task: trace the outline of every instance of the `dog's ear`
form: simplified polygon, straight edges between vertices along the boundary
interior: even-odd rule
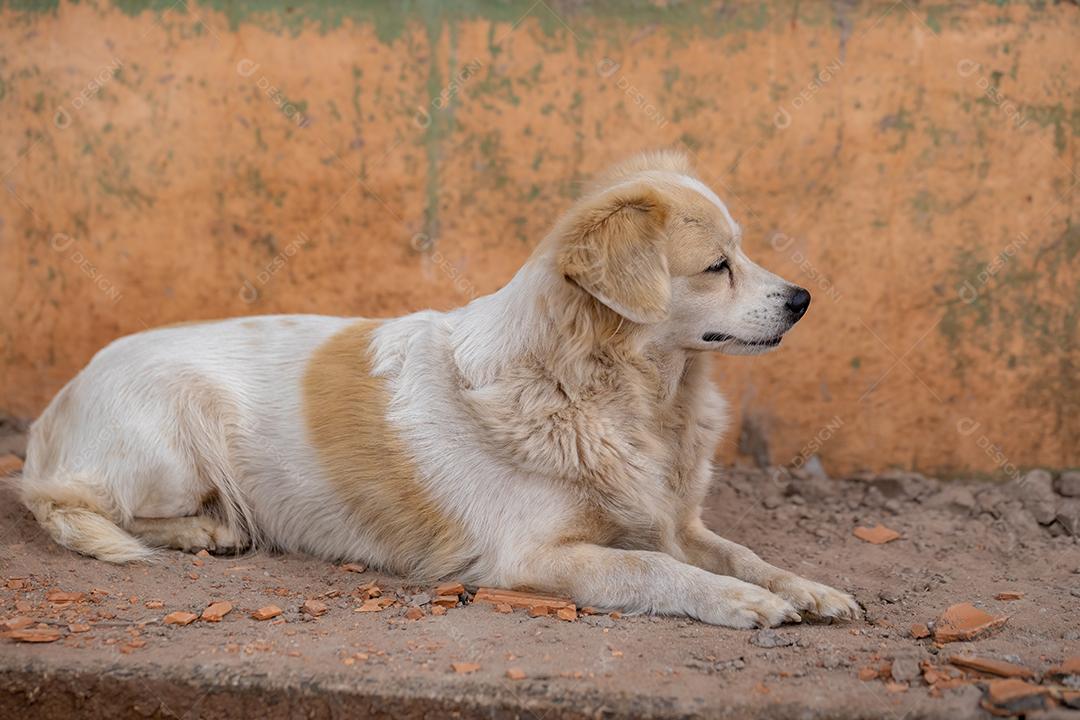
[[[634,322],[644,324],[655,323],[665,318],[669,311],[671,292],[664,230],[668,212],[667,204],[661,194],[644,183],[611,189],[587,200],[572,213],[561,240],[558,264],[563,275],[615,312]]]

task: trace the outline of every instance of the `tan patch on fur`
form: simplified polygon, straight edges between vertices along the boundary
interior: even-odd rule
[[[565,228],[558,260],[559,270],[567,277],[616,312],[636,322],[655,322],[667,316],[671,294],[667,263],[665,258],[663,230],[667,216],[667,203],[644,183],[605,193],[582,204],[571,213],[574,220]]]
[[[710,266],[733,253],[739,240],[736,230],[721,208],[697,191],[678,183],[671,173],[693,177],[684,157],[670,152],[637,156],[604,175],[598,191],[586,197],[564,217],[550,239],[558,244],[557,270],[617,314],[639,323],[654,323],[666,317],[670,302],[670,277],[687,276],[708,287],[718,276],[698,277]]]
[[[218,319],[197,320],[179,321],[155,327],[154,330],[167,329],[205,325],[220,322],[227,318],[216,318]]]
[[[695,190],[677,185],[663,187],[662,193],[670,207],[671,229],[667,252],[669,268],[672,276],[692,276],[700,273],[729,252],[737,241],[732,227],[718,207]]]
[[[387,419],[389,395],[385,379],[372,375],[370,339],[378,321],[360,321],[333,336],[312,355],[303,382],[305,418],[310,437],[320,456],[321,464],[331,483],[351,510],[358,529],[369,532],[386,548],[391,570],[419,579],[437,578],[458,571],[473,558],[469,554],[470,541],[461,525],[442,511],[421,486],[415,466]]]
[[[734,235],[734,229],[722,211],[711,201],[695,190],[663,178],[659,173],[698,179],[687,157],[681,152],[665,150],[643,153],[625,160],[598,176],[589,189],[589,194],[600,194],[616,185],[637,180],[654,189],[654,196],[666,211],[672,242],[667,249],[667,258],[671,275],[692,275],[701,272],[721,256],[737,239]]]

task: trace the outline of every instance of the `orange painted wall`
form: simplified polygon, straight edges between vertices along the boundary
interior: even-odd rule
[[[721,453],[732,458],[744,416],[767,438],[773,462],[788,463],[816,450],[832,473],[897,466],[936,472],[1012,474],[1015,467],[1080,465],[1079,230],[1075,222],[1080,120],[1080,10],[1072,4],[782,3],[420,3],[406,12],[399,3],[191,3],[188,12],[101,3],[11,3],[0,6],[0,412],[32,417],[97,349],[116,337],[160,324],[203,318],[277,312],[386,315],[458,305],[504,284],[590,174],[634,151],[659,147],[685,148],[743,225],[750,255],[814,292],[814,307],[780,351],[762,358],[719,358],[716,373],[739,415]]]

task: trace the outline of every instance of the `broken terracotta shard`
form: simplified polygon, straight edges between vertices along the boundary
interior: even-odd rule
[[[1005,592],[1000,592],[995,595],[995,599],[1002,601],[1014,601],[1022,599],[1024,597],[1024,593],[1019,591],[1003,591]]]
[[[436,587],[433,593],[436,596],[459,596],[465,593],[465,589],[462,583],[447,583]]]
[[[921,639],[929,637],[931,633],[926,624],[920,623],[911,625],[910,632],[911,636],[916,639]]]
[[[960,603],[951,606],[945,611],[937,623],[934,630],[934,641],[944,643],[973,639],[1005,624],[1008,620],[1007,616],[995,616],[978,609],[969,603]]]
[[[576,612],[576,605],[569,599],[527,592],[490,588],[479,588],[473,600],[475,602],[487,602],[497,605],[501,603],[508,605],[513,608],[530,609],[536,607],[543,607],[552,613],[564,608],[573,608]]]
[[[82,602],[85,598],[85,593],[79,592],[67,592],[56,590],[46,593],[46,599],[52,603],[73,603]]]
[[[995,715],[1004,716],[1023,714],[1042,709],[1046,706],[1046,699],[1049,689],[1028,683],[1019,679],[1012,678],[989,681],[982,707]]]
[[[59,630],[52,628],[28,628],[26,629],[16,630],[0,633],[0,636],[20,642],[33,643],[46,643],[53,642],[60,639],[63,636]]]
[[[467,674],[475,672],[480,669],[480,665],[476,663],[462,662],[457,662],[450,664],[454,672],[460,674]]]
[[[329,611],[329,606],[325,603],[316,599],[307,599],[301,607],[302,612],[313,617],[318,617],[323,615]]]
[[[165,624],[188,625],[198,619],[198,615],[188,612],[178,611],[166,615],[162,622]]]
[[[258,609],[251,614],[251,617],[256,620],[263,621],[271,619],[279,616],[283,613],[282,609],[274,605],[269,605]]]
[[[1008,662],[989,658],[973,656],[958,655],[948,658],[948,662],[958,667],[1007,678],[1033,678],[1034,674],[1030,669]]]
[[[34,625],[36,621],[29,617],[25,616],[17,616],[0,621],[0,631],[8,631],[21,630]]]
[[[218,601],[210,604],[203,612],[201,617],[203,621],[214,622],[220,622],[233,608],[232,604],[227,601]]]
[[[872,544],[885,544],[901,537],[899,533],[878,523],[874,528],[860,527],[856,527],[853,533],[859,539]]]

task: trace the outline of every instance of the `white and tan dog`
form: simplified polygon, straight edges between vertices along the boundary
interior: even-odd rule
[[[427,311],[389,320],[271,315],[157,329],[120,339],[101,351],[57,396],[33,427],[21,494],[28,507],[59,544],[112,563],[150,559],[156,546],[223,551],[260,546],[368,563],[419,580],[447,579],[568,594],[582,604],[626,611],[684,615],[725,626],[748,627],[800,620],[800,614],[850,618],[859,611],[851,596],[767,564],[754,553],[709,531],[698,517],[710,480],[715,443],[724,425],[726,407],[709,380],[710,351],[749,355],[773,348],[807,309],[810,294],[752,263],[740,249],[740,230],[719,198],[698,180],[681,155],[661,153],[637,157],[607,172],[559,222],[506,287],[449,313]]]

